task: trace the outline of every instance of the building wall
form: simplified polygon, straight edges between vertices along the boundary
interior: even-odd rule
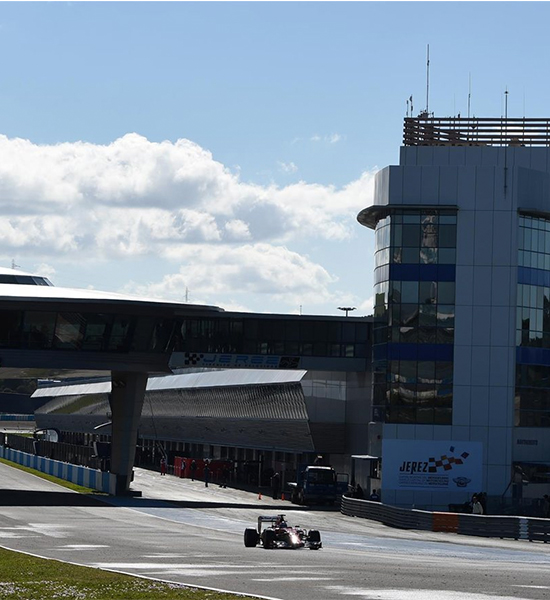
[[[212,385],[213,377],[207,372],[165,379],[175,382],[168,387],[162,387],[163,378],[152,380],[145,397],[139,432],[139,436],[165,442],[186,443],[252,449],[260,451],[321,454],[328,456],[341,467],[349,462],[350,453],[366,451],[371,408],[370,401],[370,374],[366,372],[309,371],[302,376],[294,374],[291,382],[272,382],[272,373],[253,372],[255,383],[247,385],[230,385],[231,377],[223,379],[224,385]],[[83,386],[66,386],[62,395],[56,396],[36,414],[39,427],[55,427],[61,430],[91,433],[95,427],[109,421],[110,413],[107,390],[97,393],[83,393]],[[202,379],[208,379],[210,386],[201,385]],[[107,427],[101,433],[111,433]]]
[[[455,319],[452,425],[385,424],[383,435],[387,439],[478,441],[483,443],[483,469],[484,491],[493,496],[502,495],[509,484],[514,460],[543,459],[542,445],[517,444],[514,427],[514,406],[516,379],[516,316],[518,276],[518,252],[519,210],[550,211],[549,179],[550,155],[547,148],[437,147],[402,147],[400,165],[387,167],[377,175],[374,204],[380,206],[456,206],[458,210],[457,233]],[[441,493],[384,491],[384,500],[401,504],[444,506],[448,503],[462,501],[460,492],[450,495]]]

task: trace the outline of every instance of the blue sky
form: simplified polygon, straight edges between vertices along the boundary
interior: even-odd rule
[[[9,266],[13,258],[24,270],[45,270],[58,285],[114,290],[184,300],[187,288],[188,300],[242,310],[336,314],[342,304],[358,307],[356,314],[369,314],[372,294],[373,234],[356,223],[356,213],[370,203],[375,170],[397,162],[407,98],[413,94],[415,114],[426,104],[426,45],[430,45],[430,108],[437,116],[466,115],[469,77],[472,83],[471,113],[477,116],[500,116],[503,112],[503,91],[509,88],[509,116],[550,117],[550,81],[546,75],[550,49],[546,34],[550,11],[546,2],[304,2],[167,2],[74,2],[68,3],[0,2],[0,238],[0,264]]]

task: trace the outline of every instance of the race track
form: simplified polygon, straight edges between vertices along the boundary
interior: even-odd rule
[[[540,543],[492,540],[447,534],[395,530],[376,523],[344,516],[337,512],[306,509],[238,490],[225,489],[140,470],[136,471],[135,488],[143,491],[143,498],[112,499],[107,504],[73,493],[36,477],[0,464],[0,545],[46,557],[176,582],[251,594],[281,600],[338,600],[342,599],[423,600],[483,600],[515,598],[546,600],[550,595],[550,547]],[[258,515],[285,512],[290,523],[320,530],[323,538],[323,550],[267,550],[243,547],[244,527],[254,526]]]

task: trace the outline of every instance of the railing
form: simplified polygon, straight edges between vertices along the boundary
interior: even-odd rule
[[[343,496],[341,506],[341,512],[346,515],[373,520],[389,526],[398,528],[440,532],[445,532],[484,537],[506,538],[550,542],[550,519],[493,515],[476,515],[460,513],[440,512],[434,512],[400,508],[366,500],[357,499]]]
[[[0,446],[0,458],[28,467],[64,480],[72,482],[81,486],[104,492],[112,495],[116,495],[116,475],[109,472],[104,472],[86,467],[49,459],[49,458],[38,456],[3,446]]]
[[[423,117],[407,117],[404,121],[404,146],[420,146],[424,145],[437,146],[550,146],[550,119],[524,118],[472,118],[452,117],[441,118]]]
[[[88,467],[92,469],[99,469],[101,465],[101,460],[94,453],[93,447],[42,440],[36,440],[33,438],[10,433],[5,436],[6,444],[11,448],[27,453],[46,457],[55,460]]]

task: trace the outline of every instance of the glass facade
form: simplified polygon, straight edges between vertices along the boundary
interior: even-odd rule
[[[355,320],[323,320],[243,317],[235,315],[211,318],[200,317],[184,319],[180,329],[181,335],[177,334],[176,349],[184,352],[233,353],[272,355],[308,356],[342,358],[366,358],[369,334],[369,323]]]
[[[452,400],[456,245],[456,211],[431,207],[420,209],[391,209],[388,215],[377,223],[375,254],[375,295],[373,343],[373,420],[392,423],[450,424],[452,419]]]
[[[516,329],[516,379],[515,402],[515,425],[525,427],[550,427],[550,219],[532,216],[520,215],[519,220],[517,308]]]
[[[177,323],[176,319],[154,318],[146,316],[95,313],[91,312],[64,312],[24,310],[0,310],[0,348],[14,349],[91,351],[98,352],[144,352],[163,353],[170,350],[173,343],[173,333]]]
[[[307,356],[338,358],[366,358],[369,341],[369,322],[356,319],[324,320],[296,318],[262,318],[237,315],[204,316],[189,318],[91,312],[23,310],[0,309],[0,348],[44,350],[63,350],[97,352],[141,352],[164,353],[174,350],[188,352]]]

